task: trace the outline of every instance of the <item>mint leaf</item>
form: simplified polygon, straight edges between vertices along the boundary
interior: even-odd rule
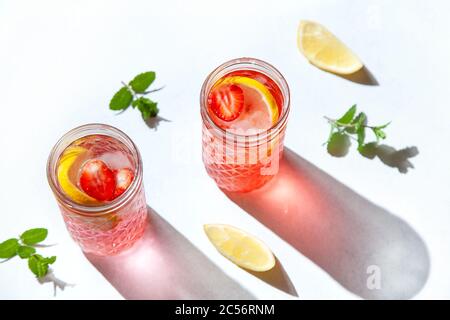
[[[138,108],[141,112],[143,118],[146,120],[152,117],[156,117],[159,111],[157,107],[157,103],[150,100],[150,99],[143,97],[141,97],[133,102],[133,106]]]
[[[334,132],[336,133],[333,133],[327,145],[327,150],[329,154],[335,157],[343,157],[348,154],[349,148],[351,145],[351,143],[348,135],[344,133],[338,132]]]
[[[24,244],[29,245],[33,245],[41,242],[45,240],[48,234],[48,230],[44,228],[35,228],[25,231],[20,237],[20,238]]]
[[[343,124],[349,124],[353,119],[355,115],[356,111],[356,109],[357,105],[353,105],[341,118],[337,120],[338,123]]]
[[[383,129],[390,125],[391,122],[389,122],[383,125],[375,127],[377,128],[380,129]]]
[[[385,139],[386,137],[386,136],[385,132],[381,129],[377,128],[379,127],[376,127],[372,128],[372,130],[374,133],[377,139],[377,141],[381,139]]]
[[[46,275],[48,271],[48,264],[52,264],[56,261],[56,257],[54,256],[53,256],[49,258],[45,258],[39,254],[35,254],[30,257],[29,256],[28,263],[29,268],[36,276],[36,277],[40,278]]]
[[[33,255],[36,251],[35,248],[27,246],[20,246],[17,251],[17,255],[18,254],[20,258],[24,259],[28,258]]]
[[[349,138],[353,138],[358,144],[357,149],[362,156],[372,159],[377,156],[380,157],[379,150],[379,141],[386,138],[386,134],[383,129],[387,127],[391,122],[378,126],[371,126],[367,125],[368,119],[367,115],[363,112],[358,113],[356,117],[356,103],[339,119],[335,120],[328,117],[324,117],[330,125],[330,135],[328,141],[324,144],[327,144],[327,150],[329,154],[337,157],[341,157],[346,155],[351,144]],[[370,129],[374,134],[376,138],[376,141],[366,143],[366,129]]]
[[[360,112],[357,116],[352,122],[355,126],[356,131],[358,131],[359,127],[366,125],[367,121],[367,117],[364,112]]]
[[[390,122],[386,124],[381,126],[372,127],[372,131],[373,131],[376,137],[377,141],[381,140],[386,138],[386,134],[382,129],[386,128],[390,123]]]
[[[325,144],[329,143],[335,131],[336,129],[337,131],[337,128],[335,124],[334,123],[330,123],[330,131],[327,141],[323,144]]]
[[[156,77],[156,76],[155,72],[152,71],[148,72],[142,73],[138,75],[132,80],[131,80],[129,84],[133,90],[137,93],[144,93],[148,87],[152,84]]]
[[[32,247],[32,245],[39,243],[46,239],[48,234],[48,230],[44,228],[34,228],[23,232],[19,239],[12,238],[0,243],[0,258],[8,259],[13,257],[17,254],[22,259],[28,259],[28,268],[39,278],[40,278],[46,275],[50,264],[53,264],[56,260],[56,256],[44,257],[36,253],[36,248]]]
[[[122,87],[113,97],[110,102],[109,106],[111,110],[123,110],[128,108],[131,103],[133,99],[133,95],[132,94],[127,87]]]
[[[50,256],[52,257],[44,258],[43,261],[44,263],[49,264],[53,264],[56,260],[56,256]]]
[[[18,239],[11,238],[1,243],[0,244],[0,258],[8,259],[14,257],[17,253],[18,247],[19,249],[19,244]]]
[[[162,89],[163,87],[156,89],[147,91],[148,87],[153,83],[156,77],[156,73],[152,71],[148,71],[135,76],[127,85],[122,81],[123,87],[119,90],[110,101],[110,109],[115,110],[126,110],[130,105],[134,108],[137,108],[141,113],[143,119],[146,120],[153,117],[156,117],[159,111],[157,103],[145,97],[146,95]]]
[[[40,255],[36,254],[31,256],[28,260],[28,264],[29,268],[36,276],[36,277],[40,278],[46,275],[48,271],[48,264],[42,262],[43,257]]]
[[[365,125],[367,121],[367,117],[366,117],[365,113],[361,112],[349,123],[350,127],[346,127],[345,130],[347,132],[351,134],[355,134],[358,130],[360,126]]]
[[[358,148],[359,148],[364,145],[365,137],[365,127],[361,125],[362,126],[359,126],[356,133],[357,135]]]

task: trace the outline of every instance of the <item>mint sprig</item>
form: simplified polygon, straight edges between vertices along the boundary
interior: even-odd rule
[[[150,93],[158,91],[163,87],[147,91],[147,90],[154,81],[156,77],[156,72],[151,71],[140,74],[136,76],[127,84],[122,82],[123,86],[120,90],[116,92],[110,102],[109,107],[111,110],[120,111],[125,111],[130,105],[134,108],[137,108],[141,113],[143,119],[146,120],[157,116],[159,111],[157,103],[144,96]]]
[[[48,274],[49,265],[54,263],[56,260],[56,256],[44,257],[41,255],[36,253],[36,245],[40,243],[46,239],[48,234],[48,230],[44,228],[33,228],[35,229],[30,229],[22,233],[19,238],[12,238],[0,243],[0,258],[9,260],[17,255],[22,259],[27,259],[29,268],[37,278],[41,278]]]
[[[330,133],[326,143],[328,152],[332,155],[338,157],[342,157],[346,155],[351,145],[351,138],[357,142],[358,149],[361,155],[365,156],[369,147],[372,148],[382,140],[386,139],[386,134],[384,130],[390,123],[377,126],[369,126],[367,123],[367,115],[363,112],[357,113],[357,105],[352,105],[341,117],[336,120],[328,117],[324,117],[330,125]],[[366,143],[366,131],[371,130],[376,140]]]

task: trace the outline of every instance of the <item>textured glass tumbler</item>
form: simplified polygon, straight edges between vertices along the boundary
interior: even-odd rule
[[[49,184],[55,196],[67,228],[71,236],[80,246],[84,252],[99,255],[114,255],[132,246],[144,233],[147,221],[147,208],[143,183],[142,161],[137,147],[125,133],[113,127],[102,124],[88,124],[74,129],[65,134],[56,144],[49,155],[47,166],[47,175]],[[58,161],[61,155],[70,144],[78,139],[98,134],[95,145],[96,150],[108,152],[120,152],[128,157],[134,168],[134,179],[126,191],[114,200],[98,206],[89,206],[80,204],[73,201],[62,191],[58,183],[57,172]],[[109,141],[119,141],[121,148],[107,143]]]
[[[288,85],[279,71],[269,64],[263,61],[251,58],[241,58],[229,61],[216,68],[206,79],[201,89],[200,100],[202,123],[202,153],[204,165],[209,176],[214,179],[219,188],[232,192],[248,192],[261,187],[278,173],[279,163],[282,156],[284,136],[290,108],[290,98]],[[237,134],[226,131],[215,124],[208,113],[208,94],[217,80],[230,73],[244,70],[260,72],[272,79],[278,86],[281,92],[283,103],[278,121],[268,130],[255,134]]]

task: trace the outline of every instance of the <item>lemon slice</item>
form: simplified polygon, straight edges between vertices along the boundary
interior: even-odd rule
[[[61,188],[72,200],[78,203],[86,205],[98,205],[99,202],[82,191],[75,185],[72,182],[70,178],[70,171],[73,165],[79,158],[81,156],[87,152],[87,149],[77,146],[73,147],[68,147],[64,152],[59,161],[57,172],[58,181]]]
[[[297,40],[299,49],[308,60],[314,65],[324,70],[338,74],[346,75],[354,73],[362,68],[363,64],[355,54],[343,43],[335,36],[323,26],[317,23],[309,21],[301,21],[298,30]]]
[[[232,84],[239,85],[244,91],[244,102],[248,108],[248,103],[251,103],[252,109],[245,112],[239,117],[237,123],[246,120],[256,128],[266,130],[273,126],[278,120],[279,116],[278,107],[275,99],[269,90],[260,82],[252,78],[241,76],[230,76],[232,77],[227,77],[218,83],[218,85],[223,84]]]
[[[219,252],[234,263],[241,267],[254,271],[261,272],[267,271],[271,269],[275,266],[275,260],[274,256],[268,247],[259,240],[243,231],[232,226],[220,224],[208,224],[204,226],[204,230],[210,240]]]

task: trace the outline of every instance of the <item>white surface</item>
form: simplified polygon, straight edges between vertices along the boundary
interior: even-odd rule
[[[0,118],[0,166],[2,170],[0,239],[6,239],[30,227],[44,226],[50,229],[49,243],[58,243],[45,252],[59,256],[54,268],[60,278],[78,285],[56,295],[60,299],[122,298],[119,294],[85,258],[69,237],[46,180],[45,165],[49,151],[59,137],[73,127],[94,121],[111,124],[125,131],[139,146],[144,162],[144,178],[148,203],[227,273],[259,298],[277,299],[290,297],[224,260],[211,246],[202,231],[202,224],[213,222],[230,223],[257,235],[271,247],[282,263],[301,298],[357,298],[320,268],[224,196],[205,173],[201,160],[201,123],[198,100],[201,84],[210,71],[224,61],[241,56],[251,56],[271,62],[284,74],[291,88],[292,108],[285,145],[360,194],[406,221],[420,236],[428,248],[431,266],[428,280],[416,298],[450,298],[450,277],[447,270],[450,260],[450,172],[449,168],[450,112],[448,93],[450,78],[450,30],[448,1],[282,1],[43,1],[0,1],[0,99],[2,112]],[[416,145],[421,153],[411,160],[417,168],[404,175],[376,160],[363,159],[353,149],[347,157],[340,159],[330,157],[321,145],[329,131],[322,115],[337,116],[353,103],[358,103],[374,123],[393,122],[388,129],[388,144],[398,147]],[[296,45],[296,30],[300,19],[317,20],[330,28],[358,54],[378,80],[381,86],[363,86],[321,71],[308,64],[298,51]],[[171,123],[162,123],[157,132],[150,130],[137,113],[130,110],[119,116],[108,110],[108,100],[123,81],[145,70],[156,70],[156,85],[166,85],[165,89],[152,97],[159,102],[162,117],[170,119]],[[38,285],[23,261],[16,259],[0,265],[0,298],[53,298],[51,285]]]

